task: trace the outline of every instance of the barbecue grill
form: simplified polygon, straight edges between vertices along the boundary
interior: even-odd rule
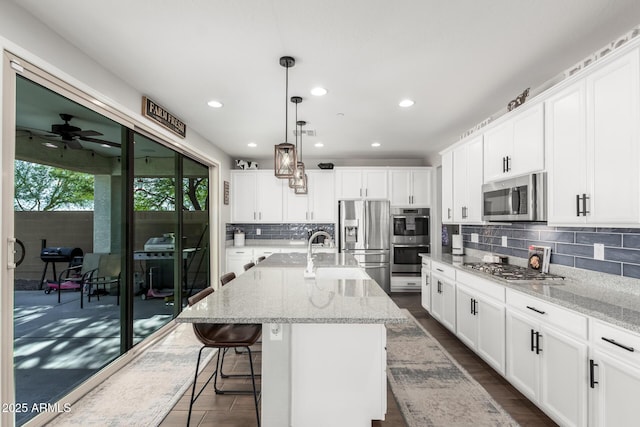
[[[45,264],[40,283],[40,289],[42,289],[46,274],[49,264],[52,264],[53,272],[53,278],[52,282],[57,282],[58,278],[57,277],[55,263],[62,262],[66,262],[69,267],[74,263],[80,264],[83,256],[83,252],[81,248],[65,247],[46,247],[41,249],[40,258]]]

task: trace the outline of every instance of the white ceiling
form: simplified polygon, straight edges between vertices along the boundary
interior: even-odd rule
[[[289,71],[289,94],[304,97],[297,116],[318,134],[304,139],[304,156],[316,158],[401,159],[424,158],[427,163],[443,148],[455,142],[464,131],[501,109],[527,87],[535,88],[640,23],[640,2],[636,0],[305,0],[110,0],[106,1],[64,0],[21,0],[15,2],[109,70],[178,116],[191,128],[235,158],[255,159],[272,157],[273,145],[284,141],[285,69],[278,64],[282,55],[294,56],[297,65]],[[308,91],[318,84],[330,90],[325,97],[312,97]],[[417,102],[409,109],[400,108],[397,103],[407,97]],[[224,102],[223,109],[211,109],[206,103],[213,98]],[[290,102],[289,141],[293,142],[293,106]],[[312,146],[318,140],[325,144],[321,149]],[[380,142],[381,147],[372,149],[371,142]],[[248,142],[256,142],[257,148],[248,148]]]

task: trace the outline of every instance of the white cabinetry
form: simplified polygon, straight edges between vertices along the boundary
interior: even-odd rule
[[[392,292],[417,292],[421,291],[421,277],[417,276],[391,276],[391,283],[390,287]]]
[[[591,330],[590,390],[590,425],[599,427],[626,426],[633,424],[637,418],[638,397],[640,393],[640,336],[605,323],[593,320]]]
[[[259,222],[282,222],[283,216],[283,189],[285,180],[276,178],[272,170],[261,170],[259,171],[231,171],[231,191],[232,209],[231,214],[232,222],[242,222],[246,223]]]
[[[253,249],[246,247],[239,248],[228,248],[226,251],[226,263],[225,274],[230,272],[234,272],[237,277],[244,272],[244,265],[250,262],[255,262],[254,259]]]
[[[506,338],[507,360],[507,379],[526,396],[543,409],[551,417],[562,426],[585,426],[587,422],[587,342],[587,320],[584,316],[520,293],[507,289]]]
[[[430,258],[422,257],[421,278],[421,304],[427,311],[431,312],[431,263]]]
[[[336,170],[336,199],[388,199],[387,184],[387,168],[340,168]]]
[[[389,195],[392,206],[412,206],[429,207],[431,203],[431,168],[421,168],[419,169],[393,169],[389,171]]]
[[[442,223],[453,223],[453,151],[448,151],[442,154],[442,190],[441,213]]]
[[[483,177],[482,173],[483,167],[482,159],[483,157],[483,139],[481,135],[472,139],[463,145],[453,150],[453,223],[480,223],[482,220],[482,196],[481,192]]]
[[[456,302],[455,269],[449,266],[432,261],[431,280],[431,315],[453,332],[456,333]]]
[[[532,106],[526,104],[510,113],[504,122],[485,132],[484,137],[484,182],[488,182],[537,171],[544,169],[544,141],[543,104],[539,103]]]
[[[549,206],[548,219],[550,224],[569,224],[634,225],[640,221],[640,104],[640,76],[638,49],[633,51],[601,67],[583,79],[547,99],[546,104],[546,130],[547,150],[546,155],[549,178],[548,201]],[[615,189],[624,184],[624,197]]]
[[[457,335],[466,345],[472,349],[496,370],[504,376],[505,373],[505,290],[503,286],[481,279],[469,274],[458,271],[456,283],[457,295]]]
[[[284,222],[334,222],[336,206],[335,203],[335,190],[334,171],[307,170],[308,184],[308,194],[295,194],[293,190],[285,187],[285,197]]]

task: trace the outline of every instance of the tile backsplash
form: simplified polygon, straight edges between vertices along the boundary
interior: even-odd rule
[[[640,278],[640,229],[629,228],[552,227],[541,223],[515,223],[507,225],[461,225],[464,247],[527,259],[529,244],[549,246],[552,250],[551,264],[555,264],[635,278]],[[594,243],[604,244],[604,260],[595,260],[594,255]],[[478,233],[478,243],[471,243],[471,233]],[[507,237],[507,246],[502,246],[502,236]]]
[[[245,239],[282,240],[306,240],[308,237],[308,230],[322,229],[326,231],[335,238],[333,223],[284,223],[282,224],[227,224],[226,229],[226,240],[232,240],[235,228],[242,230],[245,234]],[[256,234],[258,229],[260,229],[260,235]]]

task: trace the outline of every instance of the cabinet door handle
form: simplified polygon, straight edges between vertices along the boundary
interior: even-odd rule
[[[470,302],[470,312],[473,316],[474,312],[474,305],[473,301],[474,301],[471,297]]]
[[[539,354],[542,350],[540,347],[540,340],[541,334],[538,332],[535,333],[536,337],[536,354]]]
[[[540,314],[545,314],[546,312],[539,310],[534,307],[528,306],[525,307],[531,310]]]
[[[256,212],[254,211],[253,215],[253,219],[256,220]]]
[[[579,217],[581,212],[580,211],[580,199],[581,199],[579,194],[576,194],[576,216],[578,216]]]
[[[261,221],[262,217],[262,212],[259,212],[259,218]]]
[[[442,293],[442,285],[441,281],[438,281],[437,284],[437,291],[438,293]]]
[[[439,268],[436,268],[436,270],[440,272],[444,272],[444,270]]]
[[[602,337],[602,341],[603,340],[610,343],[614,345],[622,348],[630,352],[634,352],[635,350],[634,348],[617,342],[613,339],[604,337]]]
[[[583,216],[588,216],[586,215],[590,212],[587,209],[587,201],[589,198],[587,195],[583,193],[582,200],[582,210]]]
[[[314,218],[314,213],[312,210],[310,213],[311,220],[315,219]]]
[[[506,157],[503,157],[502,160],[502,168],[504,174],[506,171]]]
[[[368,197],[368,188],[365,188],[365,197]]]
[[[478,301],[474,299],[473,302],[473,312],[474,310],[473,314],[476,315],[478,314],[477,305],[478,305]]]
[[[530,331],[531,345],[531,351],[533,352],[535,349],[535,338],[534,336],[535,332],[532,328]]]
[[[511,169],[510,160],[511,162],[510,156],[507,156],[506,159],[506,172],[509,172]]]
[[[598,383],[595,379],[594,371],[595,371],[594,367],[599,365],[593,362],[595,361],[592,359],[590,359],[590,374],[589,372],[590,378],[590,386],[591,388],[595,388],[595,384],[599,384]]]
[[[447,213],[448,219],[451,219],[451,208],[448,208],[447,211],[448,215]]]

